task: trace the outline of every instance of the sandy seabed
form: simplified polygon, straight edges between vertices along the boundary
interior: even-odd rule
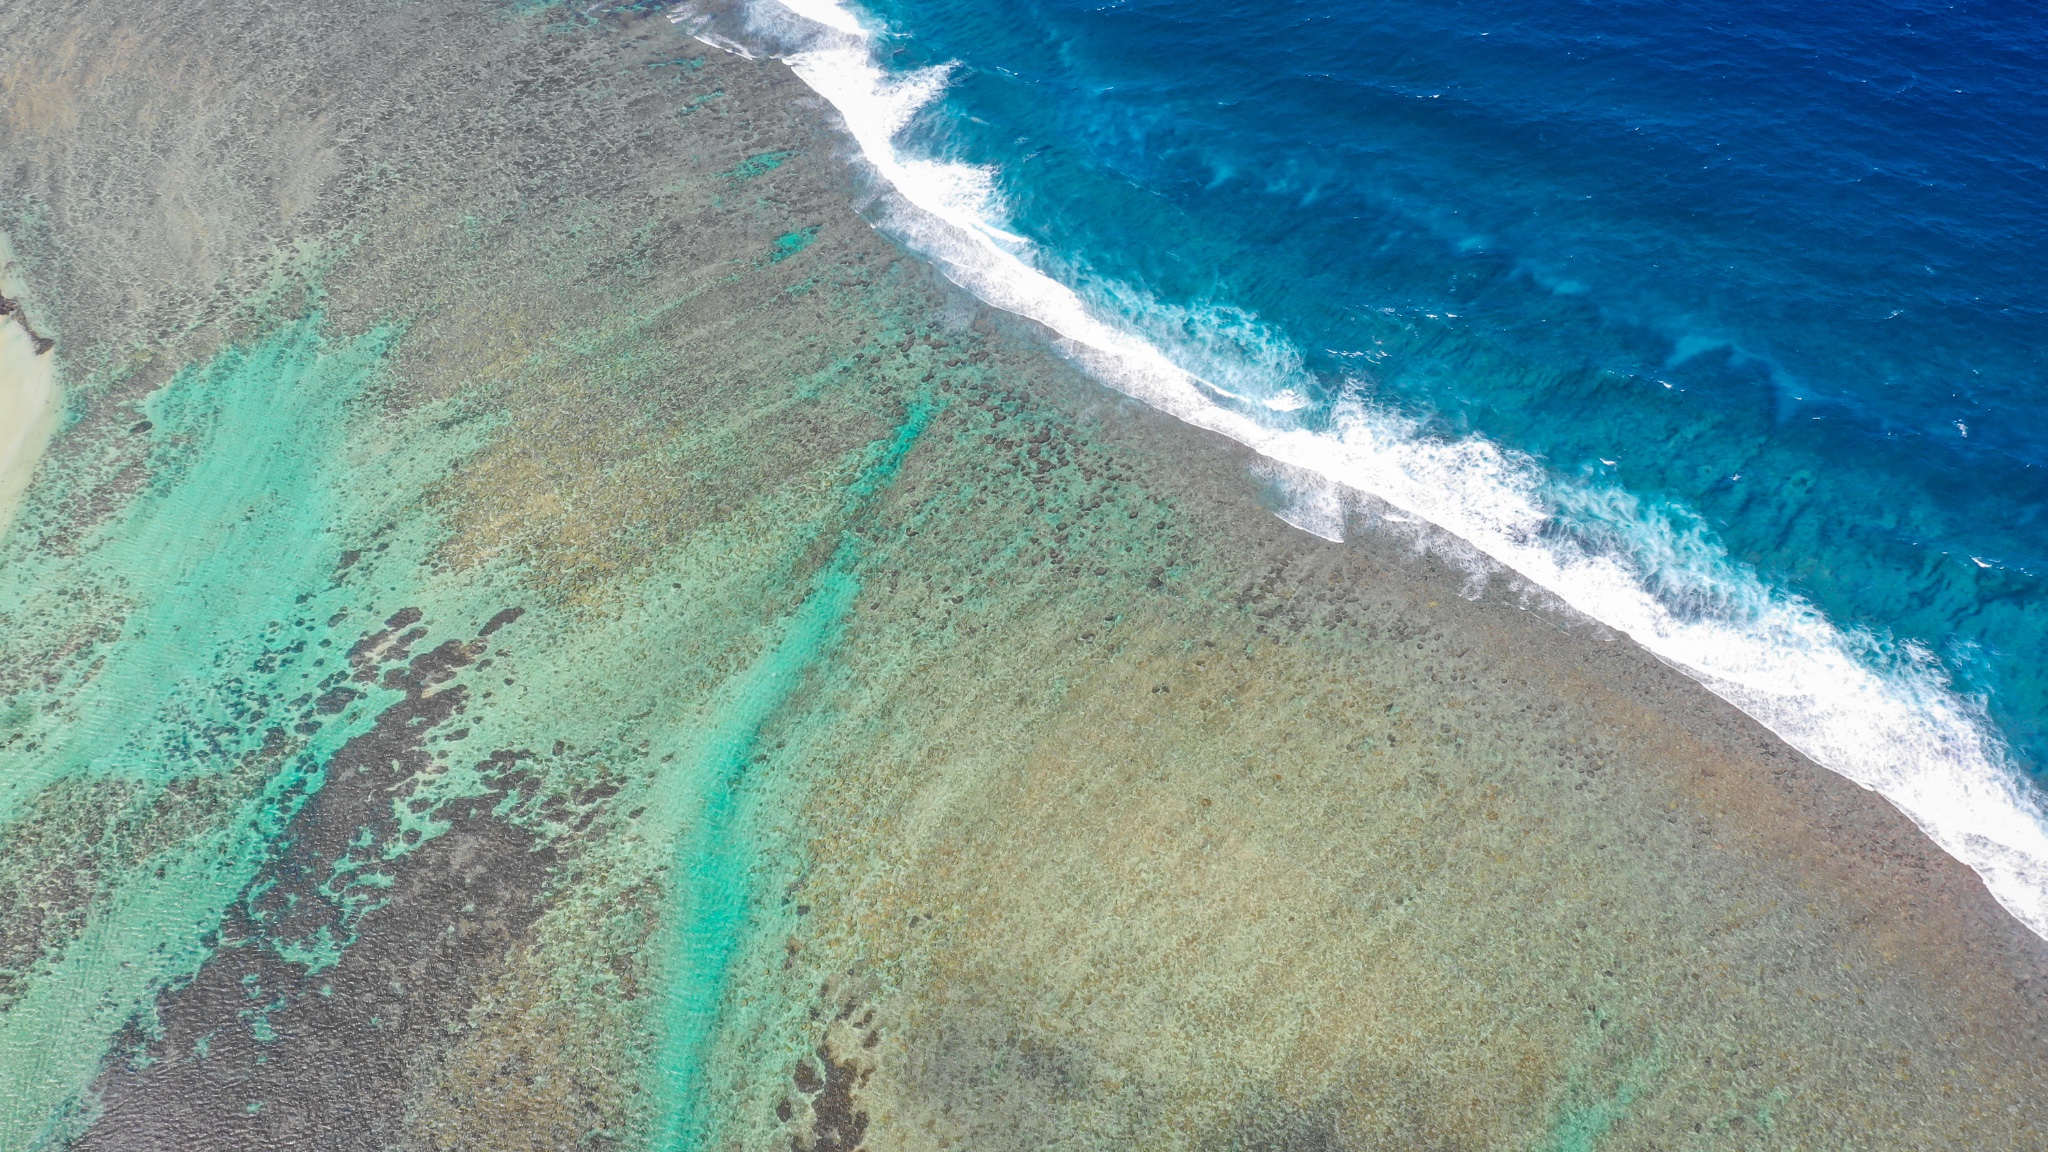
[[[2048,951],[1885,802],[1816,768],[1684,677],[1446,542],[1384,523],[1361,501],[1344,544],[1298,533],[1272,514],[1274,477],[1240,449],[1113,395],[1049,352],[1040,332],[974,304],[875,233],[854,209],[876,196],[826,109],[784,69],[691,43],[655,11],[451,1],[157,8],[91,1],[0,13],[0,222],[57,351],[70,408],[0,553],[0,1146],[100,1148],[1497,1149],[2026,1148],[2048,1146]]]

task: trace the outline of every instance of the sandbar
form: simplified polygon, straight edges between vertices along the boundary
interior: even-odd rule
[[[4,236],[0,236],[0,298],[9,301],[8,314],[0,319],[0,534],[10,525],[58,422],[61,406],[56,380],[54,351],[24,323],[17,301],[22,293],[15,276],[12,250]]]

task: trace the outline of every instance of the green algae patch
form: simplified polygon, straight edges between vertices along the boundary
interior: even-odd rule
[[[745,181],[761,176],[778,168],[787,160],[797,154],[794,150],[764,152],[751,156],[734,167],[719,175],[737,181]]]
[[[1581,1046],[1584,1054],[1572,1068],[1556,1104],[1549,1135],[1539,1152],[1595,1152],[1645,1094],[1653,1089],[1660,1070],[1656,1057],[1612,1051],[1617,1045],[1605,1034],[1609,1024],[1596,1015]]]
[[[1567,1107],[1555,1120],[1549,1140],[1543,1147],[1543,1152],[1594,1152],[1634,1102],[1639,1086],[1633,1083],[1624,1083],[1610,1096]]]
[[[815,226],[784,234],[776,240],[770,255],[770,263],[778,263],[796,255],[811,245],[816,238],[819,229]]]

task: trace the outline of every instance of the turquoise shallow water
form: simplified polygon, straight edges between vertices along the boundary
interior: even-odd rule
[[[748,876],[757,866],[758,847],[746,839],[736,809],[746,802],[743,777],[756,756],[763,728],[784,709],[818,663],[827,658],[861,589],[861,544],[854,531],[875,495],[886,490],[931,419],[930,406],[915,407],[888,440],[871,445],[844,494],[841,524],[820,526],[840,536],[829,560],[812,578],[807,594],[776,630],[762,654],[717,690],[718,703],[682,769],[669,773],[651,805],[676,814],[683,821],[675,870],[678,880],[674,958],[657,1071],[665,1082],[662,1146],[684,1149],[706,1146],[708,1128],[719,1112],[705,1059],[730,991],[728,972],[746,936],[754,892]]]
[[[242,778],[236,815],[161,856],[158,868],[121,878],[78,940],[44,968],[0,1020],[1,1130],[11,1143],[66,1115],[65,1106],[94,1078],[110,1038],[168,982],[189,977],[205,957],[224,910],[243,893],[300,807],[320,789],[327,761],[395,694],[373,688],[287,731],[285,724],[344,677],[347,646],[360,633],[359,592],[330,579],[345,549],[334,531],[389,494],[352,476],[347,412],[377,371],[396,333],[382,331],[330,342],[317,311],[180,374],[155,393],[132,434],[152,437],[149,486],[113,520],[91,529],[74,549],[46,550],[29,530],[9,534],[0,598],[17,654],[102,622],[98,645],[50,660],[43,685],[13,695],[14,746],[0,799],[0,818],[14,819],[41,790],[68,776],[155,795],[205,778]]]

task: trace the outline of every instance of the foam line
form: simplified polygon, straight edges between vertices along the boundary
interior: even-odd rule
[[[856,12],[831,0],[761,0],[745,12],[748,30],[839,112],[865,159],[901,201],[882,205],[881,225],[986,303],[1037,321],[1055,334],[1063,350],[1109,385],[1190,424],[1227,436],[1278,463],[1315,474],[1439,526],[1689,674],[1819,764],[1888,798],[1939,846],[1975,870],[2001,905],[2035,933],[2048,939],[2048,805],[2017,768],[1980,704],[1954,693],[1938,664],[1911,651],[1888,660],[1874,640],[1837,629],[1809,602],[1766,586],[1696,534],[1690,537],[1617,490],[1575,490],[1569,498],[1596,511],[1595,521],[1628,537],[1620,553],[1556,532],[1559,484],[1534,461],[1478,437],[1450,440],[1427,435],[1412,421],[1354,395],[1340,402],[1327,428],[1307,429],[1287,416],[1290,380],[1271,380],[1263,403],[1245,400],[1241,381],[1213,385],[1028,262],[1029,242],[1009,231],[991,170],[905,154],[895,145],[900,132],[946,87],[947,67],[891,75],[874,64],[871,38]],[[1652,587],[1681,588],[1712,607],[1675,612]],[[1332,517],[1319,513],[1305,530],[1330,536]]]

